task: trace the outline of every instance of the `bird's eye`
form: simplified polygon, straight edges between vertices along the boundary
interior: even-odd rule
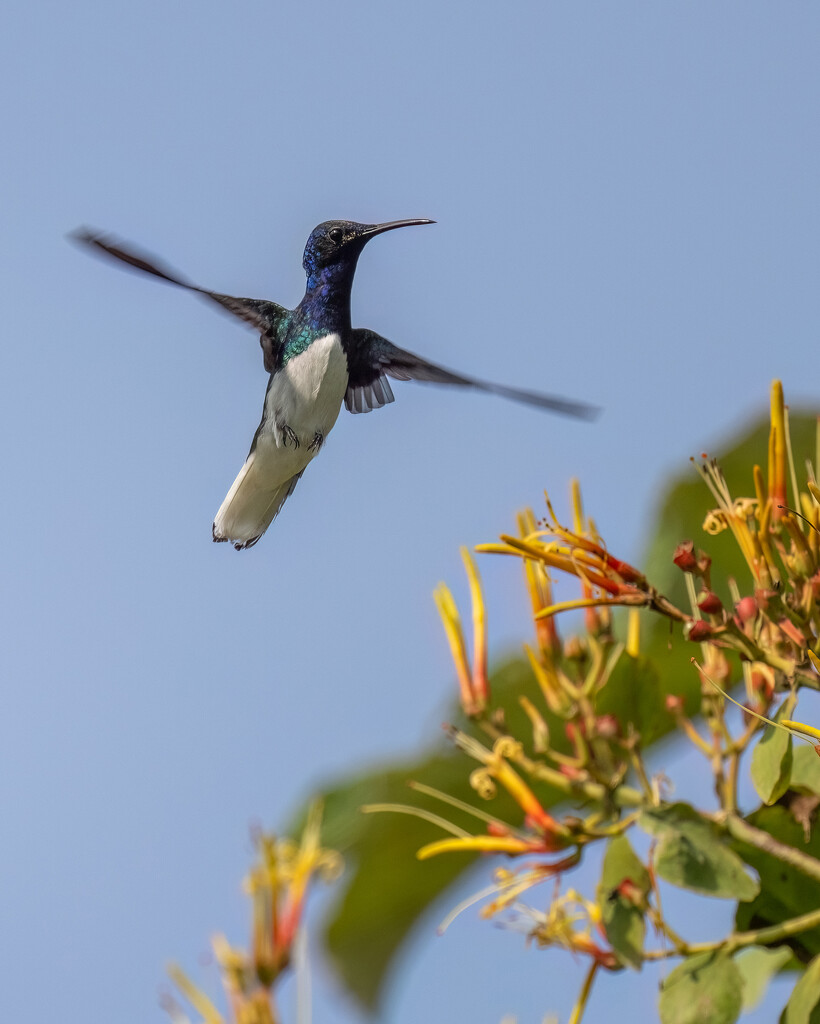
[[[344,235],[343,229],[337,227],[332,229],[328,233],[330,240],[336,244],[340,244],[343,239]]]

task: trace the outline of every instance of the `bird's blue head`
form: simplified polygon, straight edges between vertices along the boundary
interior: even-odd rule
[[[401,227],[434,223],[434,221],[426,219],[411,219],[379,224],[364,224],[341,220],[323,222],[314,229],[308,239],[303,256],[303,266],[309,278],[314,276],[325,268],[335,266],[348,266],[353,270],[364,245],[372,238],[386,231]]]

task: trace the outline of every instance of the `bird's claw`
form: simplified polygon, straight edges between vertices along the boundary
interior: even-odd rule
[[[314,434],[314,438],[308,448],[308,451],[312,451],[319,452],[324,442],[324,434],[318,431]]]
[[[281,438],[281,447],[287,447],[289,440],[297,450],[300,446],[300,442],[299,438],[292,428],[287,423],[277,425]]]

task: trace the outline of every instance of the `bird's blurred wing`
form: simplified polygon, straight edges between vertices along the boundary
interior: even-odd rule
[[[345,398],[346,408],[353,413],[368,412],[395,400],[386,377],[401,380],[413,380],[473,388],[565,415],[586,419],[594,419],[600,410],[591,405],[537,392],[486,382],[454,373],[394,345],[386,339],[367,329],[356,329],[351,332],[352,338],[347,354],[348,360],[349,382]]]
[[[276,367],[279,353],[278,328],[289,311],[272,301],[233,297],[201,288],[186,280],[174,271],[155,260],[128,248],[124,248],[121,243],[107,236],[82,228],[70,235],[73,240],[137,269],[167,282],[194,292],[218,304],[227,311],[261,332],[260,343],[263,350],[265,370],[272,373]]]

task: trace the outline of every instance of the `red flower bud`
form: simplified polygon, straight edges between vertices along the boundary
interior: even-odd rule
[[[684,705],[683,699],[679,695],[673,694],[667,694],[665,698],[665,705],[668,712],[675,714],[682,712]]]
[[[697,608],[706,615],[719,615],[724,607],[720,599],[713,591],[707,590],[703,590],[698,596]]]
[[[711,638],[714,634],[714,627],[704,620],[700,619],[692,622],[685,630],[685,635],[690,641],[697,642],[702,642]]]
[[[694,541],[685,541],[678,545],[673,556],[673,563],[684,572],[696,573],[697,569],[697,559],[694,552]]]
[[[685,541],[678,545],[673,556],[673,561],[682,571],[691,573],[696,576],[703,577],[707,575],[711,565],[711,558],[702,551],[696,553],[693,541]]]

